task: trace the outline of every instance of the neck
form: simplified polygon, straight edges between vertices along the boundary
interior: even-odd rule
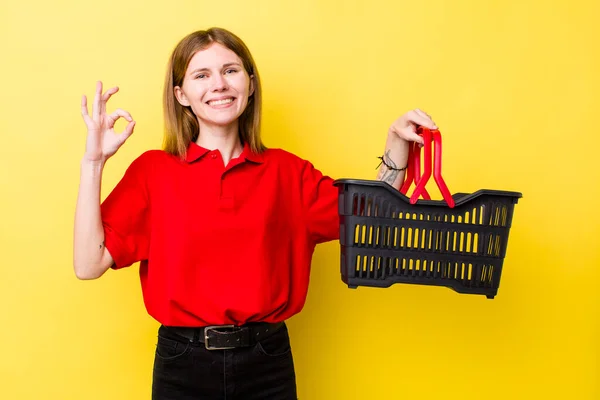
[[[219,150],[223,159],[224,164],[227,165],[231,159],[237,157],[242,153],[243,147],[240,140],[238,130],[238,124],[237,123],[226,126],[214,126],[200,125],[200,132],[195,143],[204,148],[211,150]]]

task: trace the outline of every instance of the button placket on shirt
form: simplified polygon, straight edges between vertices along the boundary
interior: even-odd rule
[[[220,189],[219,208],[224,211],[233,210],[234,206],[234,196],[232,179],[231,174],[231,169],[238,164],[231,165],[227,167],[223,166],[223,160],[214,153],[212,158],[221,163],[222,169],[220,180]]]

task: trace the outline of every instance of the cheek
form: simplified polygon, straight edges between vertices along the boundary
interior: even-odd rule
[[[235,79],[237,80],[231,82],[231,86],[236,88],[236,91],[241,94],[243,94],[246,98],[250,93],[250,89],[251,85],[249,79],[245,78],[247,79],[241,78],[243,79]]]
[[[184,88],[185,93],[187,96],[189,101],[194,102],[201,100],[207,91],[207,83],[203,81],[199,80],[194,80],[192,81],[188,81],[186,86]]]

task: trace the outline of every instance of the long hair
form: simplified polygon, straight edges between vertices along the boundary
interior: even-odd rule
[[[254,81],[254,93],[249,97],[247,107],[239,118],[239,132],[242,142],[247,143],[253,152],[260,153],[266,149],[261,139],[260,134],[262,100],[260,79],[256,65],[249,50],[242,40],[231,32],[221,28],[209,28],[211,29],[193,32],[181,40],[175,48],[169,60],[166,76],[163,95],[163,102],[165,130],[163,147],[166,152],[184,158],[190,142],[198,140],[199,128],[197,118],[189,107],[182,106],[175,97],[174,90],[175,86],[182,86],[185,74],[190,61],[197,52],[205,49],[215,42],[220,44],[231,50],[242,60],[243,66],[248,74]]]

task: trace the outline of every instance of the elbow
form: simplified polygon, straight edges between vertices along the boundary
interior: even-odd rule
[[[83,265],[80,263],[74,262],[74,268],[75,276],[80,280],[93,280],[99,278],[103,273],[97,273],[98,269],[94,268],[90,265]]]
[[[76,271],[75,273],[76,277],[80,280],[93,280],[99,278],[99,276],[98,276],[84,272],[83,273],[81,272]]]

